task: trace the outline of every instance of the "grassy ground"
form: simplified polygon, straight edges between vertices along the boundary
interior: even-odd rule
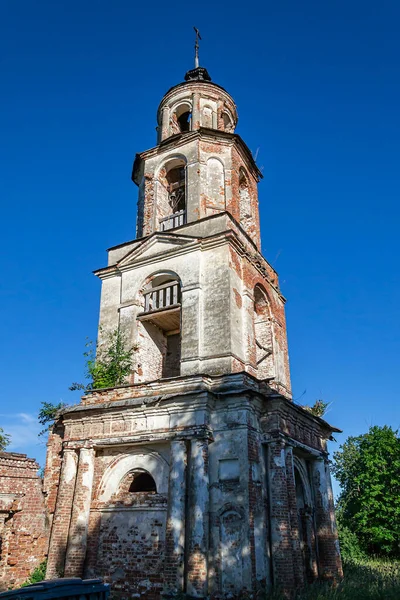
[[[318,583],[311,585],[306,589],[296,595],[296,600],[400,600],[400,561],[388,561],[369,559],[368,560],[348,561],[344,561],[344,579],[338,586],[334,587],[324,584]],[[282,596],[276,593],[268,597],[268,600],[281,600]]]

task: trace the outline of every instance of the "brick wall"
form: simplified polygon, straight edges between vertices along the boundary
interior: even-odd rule
[[[45,559],[48,545],[48,531],[45,514],[44,495],[42,489],[42,480],[37,474],[39,466],[34,459],[29,458],[25,455],[10,452],[0,452],[0,537],[1,541],[0,554],[0,591],[18,587],[25,581],[36,567]]]

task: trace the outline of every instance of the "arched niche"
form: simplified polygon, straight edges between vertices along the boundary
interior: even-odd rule
[[[98,534],[91,548],[92,556],[92,568],[96,575],[112,582],[116,590],[126,590],[129,581],[129,590],[122,597],[140,596],[139,589],[145,572],[150,578],[158,578],[163,573],[165,554],[169,467],[167,462],[157,451],[143,447],[133,452],[117,456],[107,467],[100,483],[97,506],[99,510],[94,516]],[[129,491],[136,478],[146,476],[147,482],[154,481],[157,495],[155,503],[154,492],[149,490],[149,486],[141,486],[141,491]]]
[[[136,366],[137,380],[141,382],[170,377],[180,376],[181,352],[181,282],[177,274],[172,272],[162,272],[149,277],[143,285],[139,294],[139,299],[142,309],[137,318],[138,341],[137,362]]]
[[[260,379],[266,379],[274,377],[274,371],[273,336],[272,323],[269,299],[266,291],[261,285],[257,284],[254,289],[254,305],[253,309],[254,331],[254,335],[256,350],[256,355],[257,377]]]
[[[244,588],[244,563],[244,555],[245,551],[244,544],[245,537],[243,513],[237,506],[226,505],[219,513],[219,531],[220,545],[219,550],[221,574],[221,588],[225,593],[238,594]]]
[[[213,109],[209,104],[208,106],[207,104],[203,106],[201,114],[201,125],[206,128],[213,128],[214,123],[212,122],[214,121],[213,114]]]
[[[222,113],[222,118],[224,129],[225,132],[232,133],[234,132],[234,125],[232,117],[228,111],[224,110]]]
[[[129,473],[138,472],[145,472],[149,474],[155,483],[158,494],[168,494],[168,479],[169,467],[167,461],[158,453],[150,450],[142,449],[139,451],[124,455],[118,456],[107,468],[102,478],[99,488],[98,499],[100,503],[109,503],[114,495],[118,491],[123,480]]]
[[[224,167],[221,161],[218,158],[212,157],[207,160],[207,197],[208,201],[207,206],[207,214],[213,214],[225,210],[225,178]]]
[[[186,200],[187,196],[186,175],[186,166],[187,162],[185,156],[177,156],[168,159],[159,169],[156,178],[156,218],[157,220],[156,229],[163,231],[168,230],[183,225],[186,221]]]
[[[247,230],[249,224],[252,219],[251,202],[249,183],[248,175],[242,166],[239,171],[239,198],[240,220],[242,225],[245,230]]]

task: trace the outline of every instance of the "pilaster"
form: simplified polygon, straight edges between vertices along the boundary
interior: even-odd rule
[[[191,443],[190,466],[189,522],[188,526],[189,536],[187,575],[187,594],[194,597],[201,598],[207,597],[208,587],[208,561],[209,539],[209,485],[208,440],[193,439]]]
[[[53,520],[49,548],[49,555],[46,573],[46,579],[52,579],[64,576],[64,567],[68,538],[75,488],[78,457],[74,449],[65,448],[63,454],[63,458],[59,488],[58,490],[56,508]]]
[[[184,589],[185,533],[185,515],[186,483],[187,453],[186,442],[178,440],[170,443],[170,465],[168,499],[168,507],[166,531],[166,541],[167,553],[165,574],[167,591],[175,593],[183,593]]]
[[[285,442],[280,439],[269,444],[268,449],[269,500],[271,536],[271,545],[273,580],[275,586],[284,590],[292,590],[295,586],[295,579],[294,566],[292,558],[292,550],[291,527],[289,512],[289,505],[287,481],[287,468],[285,448]]]
[[[65,567],[65,577],[82,577],[87,545],[88,529],[94,470],[94,460],[95,452],[93,448],[82,447],[79,452],[79,460],[76,481],[76,490],[73,500],[73,506],[68,538],[68,544]]]

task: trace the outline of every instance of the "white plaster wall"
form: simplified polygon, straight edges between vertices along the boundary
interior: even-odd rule
[[[107,331],[113,331],[119,327],[119,315],[118,308],[120,303],[121,289],[121,279],[120,275],[115,275],[102,280],[102,284],[100,304],[99,326],[99,341],[101,344],[102,338],[102,333],[106,336]]]
[[[228,264],[228,245],[214,247],[204,250],[202,254],[201,284],[203,301],[202,310],[202,319],[200,345],[200,353],[202,358],[227,354],[231,351],[230,314],[230,307],[229,303],[230,293],[230,278]],[[221,371],[219,363],[216,359],[214,368],[209,363],[207,372],[216,374]]]
[[[216,196],[214,191],[210,195],[209,159],[215,159],[220,161],[223,166],[224,182],[225,186],[224,193],[224,203],[226,207],[230,203],[232,196],[231,180],[232,166],[232,150],[229,144],[224,145],[220,143],[213,145],[208,142],[201,142],[199,145],[199,156],[200,182],[200,187],[198,191],[201,199],[200,206],[200,219],[214,214],[223,209],[220,201],[217,206],[218,210],[216,210],[215,200]]]

